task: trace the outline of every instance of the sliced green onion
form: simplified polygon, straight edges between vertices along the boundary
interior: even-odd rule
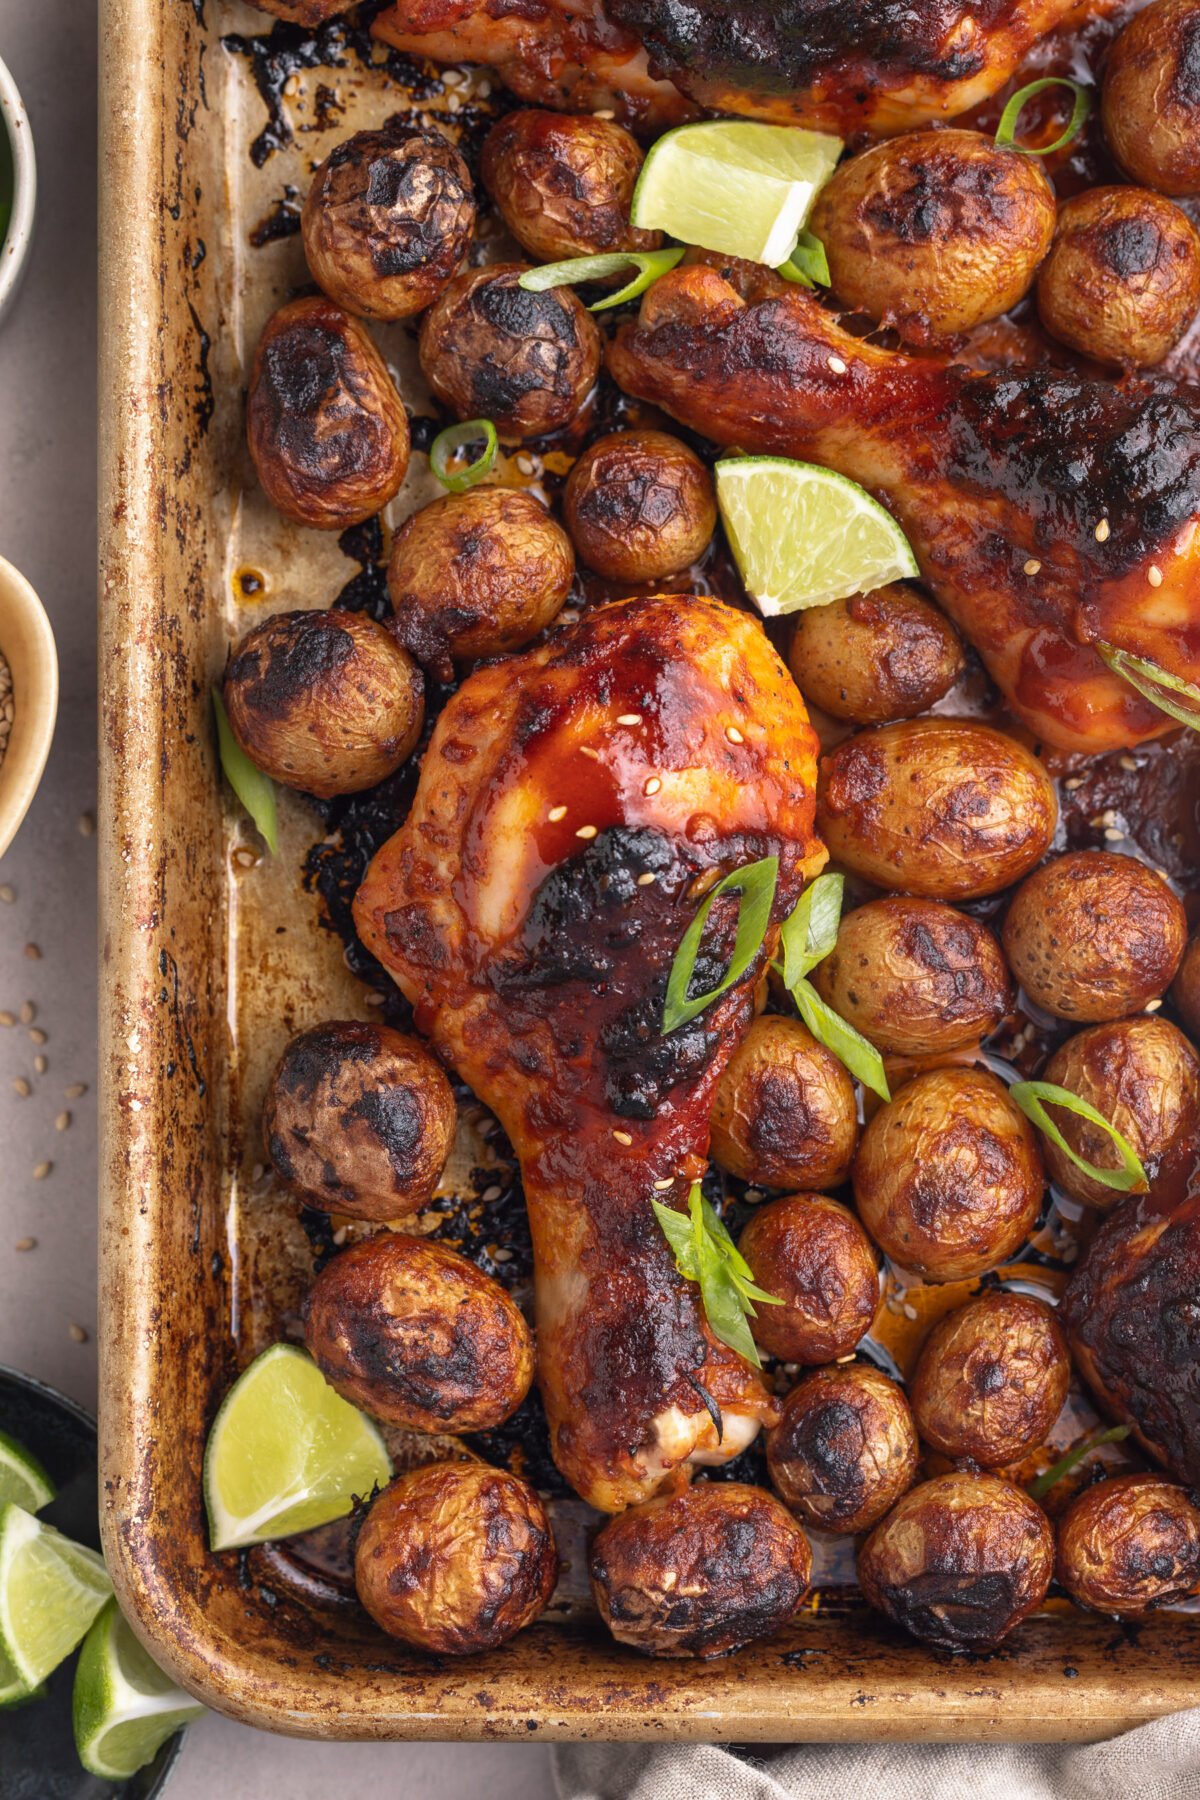
[[[217,729],[219,753],[222,769],[234,792],[273,854],[278,853],[277,816],[275,785],[251,760],[234,736],[219,688],[214,687],[212,693]]]
[[[844,877],[840,874],[822,874],[808,886],[792,913],[781,928],[780,943],[784,958],[782,974],[785,985],[790,989],[833,950],[836,942],[843,901]]]
[[[1195,730],[1200,731],[1200,688],[1173,674],[1151,660],[1138,657],[1105,643],[1098,643],[1095,647],[1109,668],[1129,682],[1141,695],[1164,713]],[[1182,695],[1190,704],[1186,705],[1170,697],[1175,694]]]
[[[830,287],[831,278],[827,256],[823,243],[810,231],[805,230],[800,233],[796,246],[789,259],[774,271],[786,281],[811,287],[817,286]]]
[[[1011,148],[1025,154],[1048,156],[1062,149],[1076,137],[1092,111],[1092,93],[1090,89],[1069,78],[1052,76],[1030,82],[1015,93],[1004,108],[995,135],[995,142],[998,147]],[[1074,104],[1070,120],[1063,134],[1052,144],[1041,149],[1015,142],[1015,132],[1019,116],[1030,99],[1051,87],[1066,87],[1074,93]]]
[[[729,873],[710,890],[680,943],[669,975],[661,1030],[664,1037],[697,1016],[741,979],[761,949],[769,924],[778,875],[778,857],[772,856]],[[713,905],[720,896],[734,892],[740,895],[737,927],[732,957],[726,973],[718,985],[706,993],[689,998],[688,991],[706,924]]]
[[[1033,1500],[1041,1500],[1051,1487],[1071,1471],[1094,1449],[1104,1444],[1121,1441],[1129,1436],[1131,1428],[1127,1425],[1121,1425],[1091,1433],[1077,1446],[1068,1452],[1028,1485],[1026,1491]]]
[[[810,1033],[829,1049],[855,1078],[886,1102],[891,1098],[882,1057],[875,1047],[826,1003],[808,980],[799,980],[790,990],[802,1020]]]
[[[1146,1192],[1149,1184],[1144,1167],[1126,1138],[1092,1105],[1067,1089],[1044,1081],[1022,1081],[1009,1088],[1009,1096],[1020,1109],[1077,1168],[1101,1185],[1120,1192]],[[1044,1102],[1060,1107],[1096,1126],[1109,1136],[1121,1155],[1123,1167],[1118,1170],[1102,1168],[1088,1162],[1071,1147],[1056,1124],[1045,1110]]]
[[[527,291],[542,292],[553,288],[603,280],[632,268],[637,271],[633,279],[618,291],[591,305],[589,309],[593,313],[613,308],[636,299],[679,262],[685,253],[685,246],[679,245],[656,251],[642,252],[619,252],[566,260],[526,271],[519,279],[518,286]]]
[[[463,492],[481,481],[491,470],[498,451],[498,436],[495,425],[488,419],[475,419],[451,425],[438,434],[431,446],[429,456],[430,466],[437,479],[451,492]],[[453,472],[448,465],[462,447],[483,440],[484,449],[476,460]]]
[[[762,1366],[747,1320],[756,1316],[755,1302],[774,1305],[784,1304],[778,1297],[766,1293],[753,1282],[752,1273],[714,1209],[703,1197],[699,1182],[692,1183],[686,1214],[653,1200],[652,1208],[674,1255],[679,1273],[687,1280],[699,1283],[706,1316],[715,1336],[755,1366]]]

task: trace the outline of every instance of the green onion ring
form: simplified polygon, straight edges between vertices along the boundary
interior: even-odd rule
[[[613,294],[591,305],[588,310],[594,313],[613,308],[638,298],[659,279],[678,264],[685,252],[685,246],[679,245],[656,251],[644,252],[619,252],[572,259],[528,270],[519,277],[518,286],[526,291],[541,292],[554,288],[602,280],[632,268],[637,271],[633,279]]]
[[[432,443],[429,454],[430,468],[440,483],[453,493],[463,492],[475,485],[489,473],[495,461],[498,448],[498,436],[495,425],[489,419],[473,419],[455,424],[441,431]],[[484,449],[478,458],[463,469],[451,473],[448,465],[461,446],[484,439]]]
[[[1137,657],[1106,643],[1097,643],[1095,647],[1109,668],[1122,677],[1144,698],[1164,713],[1194,730],[1200,731],[1200,688],[1171,673],[1151,660]],[[1180,694],[1193,704],[1188,706],[1170,698],[1168,694]],[[1169,691],[1167,695],[1160,692],[1164,688]]]
[[[1077,1168],[1102,1185],[1120,1192],[1147,1192],[1149,1184],[1144,1167],[1126,1138],[1088,1102],[1069,1090],[1047,1081],[1020,1081],[1009,1088],[1009,1096],[1020,1109]],[[1057,1106],[1084,1119],[1103,1130],[1110,1138],[1120,1154],[1123,1166],[1120,1170],[1104,1169],[1090,1163],[1073,1150],[1046,1111],[1043,1102]]]
[[[1001,148],[1011,148],[1023,154],[1049,156],[1062,149],[1075,138],[1090,115],[1093,103],[1091,90],[1067,77],[1050,76],[1026,84],[1013,95],[1003,110],[995,135],[995,144]],[[1071,89],[1075,98],[1070,120],[1063,134],[1051,145],[1040,149],[1015,142],[1015,130],[1019,116],[1028,101],[1042,91],[1059,86]]]

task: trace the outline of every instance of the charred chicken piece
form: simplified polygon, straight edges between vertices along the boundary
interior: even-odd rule
[[[608,580],[647,584],[684,571],[705,553],[716,525],[717,511],[712,479],[703,462],[683,442],[660,431],[614,432],[595,441],[572,467],[563,495],[564,518],[581,559]]]
[[[805,699],[837,718],[859,725],[884,724],[925,712],[947,693],[963,671],[965,660],[961,640],[951,623],[911,584],[900,582],[799,613],[789,653],[790,669]]]
[[[258,9],[278,18],[308,27],[315,27],[344,10],[345,0],[250,0]]]
[[[1065,1401],[1071,1376],[1067,1342],[1050,1306],[1032,1297],[1012,1291],[985,1293],[937,1322],[922,1348],[911,1388],[912,1409],[923,1440],[950,1458],[969,1458],[985,1469],[1015,1463],[1045,1440]]]
[[[511,234],[530,256],[544,263],[624,250],[643,251],[659,247],[662,234],[633,229],[629,216],[631,197],[644,159],[635,139],[615,121],[528,109],[508,113],[489,133],[482,152],[481,175]]]
[[[767,1435],[767,1456],[771,1481],[789,1508],[809,1526],[845,1535],[866,1531],[885,1515],[915,1480],[920,1452],[911,1411],[902,1389],[874,1366],[860,1362],[808,1372],[786,1396],[780,1421]]]
[[[1113,45],[1106,66],[1102,97],[1102,116],[1105,133],[1114,155],[1134,180],[1168,195],[1193,195],[1200,192],[1200,87],[1195,76],[1200,43],[1200,0],[1155,0],[1131,19]]]
[[[757,1208],[742,1232],[738,1248],[752,1269],[755,1284],[781,1301],[782,1305],[759,1304],[751,1326],[756,1342],[769,1354],[787,1362],[816,1366],[850,1353],[870,1329],[880,1302],[878,1263],[874,1249],[854,1214],[840,1203],[821,1195],[793,1194]]]
[[[649,1202],[668,1196],[680,1204],[704,1167],[714,1087],[752,1017],[753,995],[773,933],[743,976],[692,1021],[664,1038],[661,1013],[671,964],[711,877],[774,855],[780,859],[772,922],[779,923],[825,858],[812,833],[816,743],[800,698],[758,623],[714,601],[673,597],[604,606],[520,658],[474,671],[443,710],[425,757],[417,797],[404,828],[376,854],[354,904],[358,931],[414,1004],[418,1026],[499,1117],[520,1158],[534,1244],[540,1381],[558,1467],[592,1505],[611,1511],[650,1496],[680,1464],[735,1456],[775,1412],[760,1376],[709,1331],[696,1286],[683,1279]],[[731,955],[737,900],[714,902],[696,977],[718,981]]]
[[[1158,1607],[1181,1602],[1200,1585],[1200,1512],[1184,1490],[1153,1474],[1132,1474],[1094,1483],[1073,1501],[1058,1524],[1056,1578],[1076,1603],[1093,1611],[1136,1618]]]
[[[713,1106],[711,1155],[722,1167],[743,1180],[775,1188],[817,1190],[839,1186],[846,1179],[859,1136],[855,1087],[843,1064],[796,1019],[771,1015],[756,1019],[722,1075]]]

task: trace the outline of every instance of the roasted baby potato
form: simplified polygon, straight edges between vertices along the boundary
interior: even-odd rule
[[[1038,863],[1049,848],[1058,816],[1054,787],[1040,763],[1018,742],[995,729],[968,722],[932,717],[879,727],[846,740],[821,761],[817,825],[834,861],[879,886],[950,901],[984,896],[1012,884]]]
[[[808,1526],[849,1535],[870,1529],[914,1482],[918,1464],[918,1443],[911,1411],[902,1389],[872,1365],[860,1362],[808,1372],[786,1396],[780,1421],[767,1435],[767,1460],[771,1481],[789,1508]]]
[[[536,497],[524,491],[485,486],[446,496],[415,512],[396,535],[387,573],[396,635],[414,656],[448,682],[455,661],[507,653],[525,644],[552,621],[566,600],[576,566],[570,540]]]
[[[413,1431],[459,1433],[487,1430],[500,1424],[516,1410],[528,1391],[534,1372],[533,1338],[520,1311],[501,1286],[470,1261],[439,1243],[387,1230],[348,1247],[324,1265],[304,1303],[305,1343],[328,1381],[349,1401],[381,1420]]]
[[[834,717],[862,726],[908,718],[925,711],[948,692],[963,671],[965,659],[961,640],[949,620],[912,584],[899,582],[799,613],[788,654],[791,673],[805,698]]]
[[[1028,290],[1052,240],[1056,213],[1054,191],[1036,158],[997,146],[989,136],[962,129],[925,129],[890,138],[843,162],[816,198],[809,227],[825,246],[834,292],[845,305],[895,329],[909,343],[926,344],[951,337],[1008,311]]]
[[[978,1041],[996,1028],[1013,1005],[1013,990],[1001,951],[992,933],[974,918],[936,901],[888,896],[860,907],[842,917],[834,950],[817,967],[812,978],[823,999],[882,1052],[915,1057],[951,1051]]]
[[[1026,1294],[996,1290],[979,1296],[935,1323],[922,1349],[909,1393],[917,1427],[924,1441],[950,1458],[969,1458],[985,1469],[1014,1463],[1044,1442],[1066,1399],[1070,1378],[1070,1360],[1065,1338],[1050,1306]]]
[[[563,496],[564,517],[579,557],[599,574],[612,581],[647,583],[682,572],[704,553],[715,529],[717,513],[713,482],[703,463],[684,443],[660,431],[614,432],[595,441],[573,465]]]
[[[1192,195],[1200,192],[1200,87],[1196,75],[1197,22],[1200,18],[1200,0],[1156,0],[1133,17],[1113,44],[1105,69],[1101,107],[1102,123],[1111,150],[1132,179],[1167,195]]]
[[[1054,243],[1038,277],[1037,294],[1041,322],[1056,339],[1089,358],[1130,370],[1160,363],[1187,330],[1200,307],[1200,235],[1184,212],[1173,202],[1146,189],[1114,186],[1090,189],[1067,200],[1060,212]]]
[[[918,1074],[872,1117],[863,1135],[852,1173],[857,1209],[871,1238],[901,1267],[935,1283],[977,1276],[1003,1263],[1025,1242],[1038,1216],[1046,1180],[1033,1130],[995,1075],[975,1068],[946,1067]]]
[[[371,616],[343,610],[276,614],[249,632],[233,650],[224,676],[223,697],[232,731],[248,756],[260,769],[282,784],[323,797],[359,791],[377,784],[406,761],[419,739],[424,717],[423,676],[406,650]]]
[[[1058,856],[1028,877],[1014,895],[1002,933],[1010,968],[1036,1005],[1061,1018],[1087,1022],[1114,1020],[1139,1010],[1164,994],[1179,966],[1187,940],[1185,910],[1164,879],[1136,859],[1100,851],[1084,851]]]
[[[750,1327],[759,1347],[784,1361],[816,1366],[851,1352],[872,1325],[880,1300],[877,1257],[864,1231],[848,1208],[822,1195],[793,1194],[757,1208],[744,1229],[737,1246],[751,1268],[756,1285],[784,1302],[780,1305],[758,1304]]]
[[[1185,1025],[1194,1038],[1200,1038],[1200,932],[1196,932],[1190,940],[1177,973],[1171,992],[1171,997]]]
[[[483,145],[481,175],[511,234],[530,256],[542,263],[626,250],[653,250],[661,243],[661,233],[633,229],[629,219],[630,201],[644,157],[633,136],[614,121],[525,108],[509,113],[492,128]]]
[[[439,133],[393,122],[382,130],[363,130],[337,145],[315,173],[302,214],[303,241],[310,271],[323,290],[348,311],[367,318],[398,319],[420,312],[438,296],[462,262],[474,231],[476,211],[470,174],[460,153]]]
[[[411,443],[406,411],[381,356],[362,325],[326,297],[293,300],[271,316],[260,338],[250,376],[246,412],[249,449],[264,493],[279,511],[295,523],[328,530],[342,530],[375,515],[398,493],[407,471]]]
[[[426,1465],[391,1482],[370,1507],[358,1537],[355,1555],[355,1582],[360,1601],[383,1631],[429,1653],[457,1655],[494,1648],[534,1621],[550,1600],[558,1577],[558,1557],[547,1512],[536,1491],[523,1479],[484,1464],[454,1462]]]
[[[517,286],[525,264],[494,264],[465,272],[455,277],[422,319],[419,341],[420,366],[436,397],[461,419],[490,418],[503,442],[520,443],[561,429],[574,418],[596,381],[600,363],[600,338],[595,324],[575,294],[566,286],[532,293]]]
[[[1075,1498],[1058,1522],[1056,1577],[1076,1604],[1094,1611],[1135,1618],[1158,1607],[1182,1601],[1200,1585],[1200,1512],[1185,1490],[1157,1474],[1139,1473],[1096,1482]]]
[[[793,1618],[809,1589],[812,1557],[806,1535],[785,1508],[764,1489],[738,1483],[701,1482],[677,1494],[660,1496],[624,1511],[606,1524],[593,1541],[588,1568],[596,1606],[615,1639],[648,1655],[710,1658],[769,1635]]]
[[[909,1490],[869,1537],[858,1555],[858,1579],[865,1599],[921,1640],[944,1650],[991,1650],[1044,1600],[1053,1569],[1054,1539],[1046,1514],[1020,1488],[994,1475],[957,1472],[940,1476]]]
[[[456,1119],[454,1096],[444,1072],[421,1042],[387,1027],[351,1021],[333,1021],[304,1030],[290,1040],[270,1081],[264,1107],[263,1138],[272,1163],[283,1178],[304,1191],[314,1205],[360,1218],[382,1221],[401,1219],[423,1208],[431,1198],[453,1143]]]
[[[797,1020],[769,1014],[756,1019],[728,1063],[718,1085],[712,1111],[711,1155],[720,1166],[741,1179],[770,1187],[818,1189],[840,1185],[846,1179],[859,1136],[854,1085],[843,1064]]]

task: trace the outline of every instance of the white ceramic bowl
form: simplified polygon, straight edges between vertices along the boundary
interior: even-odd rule
[[[42,605],[30,584],[12,565],[0,558],[0,649],[12,673],[14,715],[6,752],[0,764],[0,856],[8,848],[32,800],[44,769],[54,731],[58,697],[58,669],[54,636]]]
[[[14,298],[23,273],[32,239],[36,202],[36,162],[31,127],[21,97],[6,66],[0,61],[0,120],[11,150],[13,174],[12,208],[7,230],[0,246],[0,319]]]

